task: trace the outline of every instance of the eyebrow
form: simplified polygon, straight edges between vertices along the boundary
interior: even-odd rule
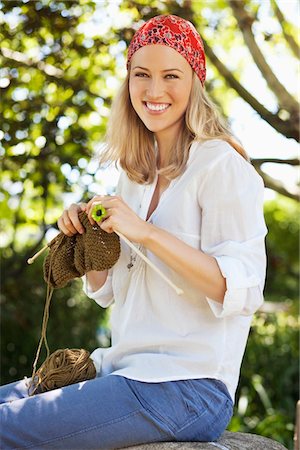
[[[183,71],[177,68],[172,68],[168,69],[162,70],[162,72],[177,71],[181,72],[182,74],[183,72]],[[136,69],[140,69],[144,70],[149,71],[149,69],[141,66],[135,66],[131,69],[133,70]]]

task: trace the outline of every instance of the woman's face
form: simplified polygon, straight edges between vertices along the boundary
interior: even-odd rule
[[[146,127],[156,135],[158,142],[169,141],[174,139],[179,131],[188,103],[192,85],[193,71],[189,64],[184,57],[173,49],[164,45],[149,45],[139,49],[133,56],[131,62],[129,85],[129,90],[131,102],[136,112]]]

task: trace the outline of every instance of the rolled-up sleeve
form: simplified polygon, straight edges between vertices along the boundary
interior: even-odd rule
[[[105,308],[109,307],[113,302],[114,298],[113,299],[112,279],[112,275],[110,270],[107,277],[107,278],[104,284],[101,288],[96,291],[92,291],[88,283],[87,277],[85,274],[82,278],[83,284],[83,290],[86,295],[91,299],[92,299],[102,307]]]
[[[216,259],[222,274],[226,280],[226,293],[222,304],[213,299],[207,298],[210,307],[215,316],[219,318],[231,315],[251,315],[263,304],[263,291],[265,280],[266,265],[265,238],[267,231],[263,214],[263,202],[264,188],[262,180],[251,164],[246,161],[231,148],[229,153],[219,160],[207,176],[202,188],[199,193],[199,201],[202,212],[201,239],[201,249]]]

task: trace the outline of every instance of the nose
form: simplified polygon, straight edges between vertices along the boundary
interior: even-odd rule
[[[157,77],[153,77],[149,79],[149,81],[146,92],[147,97],[149,100],[153,100],[162,97],[164,93],[163,83],[161,79]]]

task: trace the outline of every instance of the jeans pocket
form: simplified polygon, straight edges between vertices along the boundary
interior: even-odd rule
[[[187,427],[180,431],[176,435],[176,439],[180,441],[213,441],[219,438],[226,428],[232,416],[233,402],[224,383],[220,381],[212,379],[200,379],[196,380],[187,380],[190,385],[191,392],[193,392],[195,397],[201,404],[204,409],[203,413],[199,419],[193,422]]]
[[[184,380],[158,383],[151,383],[139,382],[132,380],[127,380],[135,394],[144,408],[156,419],[168,426],[171,432],[175,434],[179,432],[196,420],[205,412],[205,404],[195,394],[188,380]]]

